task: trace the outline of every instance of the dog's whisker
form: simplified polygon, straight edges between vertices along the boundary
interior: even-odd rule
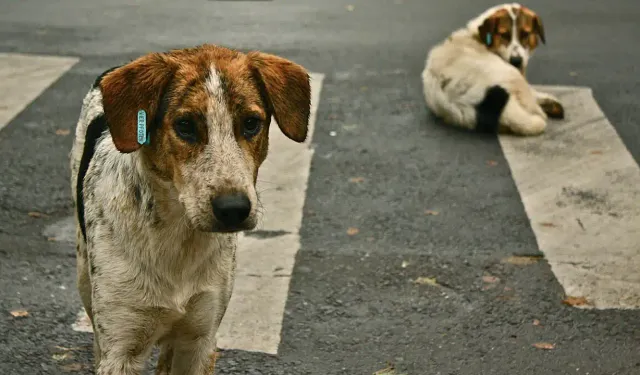
[[[257,191],[258,194],[261,194],[266,192],[275,191],[279,188],[275,187],[273,188],[266,188],[258,190]]]
[[[275,183],[268,180],[259,179],[255,180],[259,183],[275,184]]]

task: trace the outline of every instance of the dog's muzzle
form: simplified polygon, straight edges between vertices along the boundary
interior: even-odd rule
[[[251,203],[248,197],[243,194],[233,193],[235,194],[227,194],[218,196],[212,200],[212,208],[216,221],[222,226],[224,231],[233,231],[243,229],[243,224],[249,216],[251,212]]]
[[[518,56],[512,56],[511,58],[510,56],[509,62],[510,64],[518,69],[521,69],[523,64],[523,60],[522,57]]]

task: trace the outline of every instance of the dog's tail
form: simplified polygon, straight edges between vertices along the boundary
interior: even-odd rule
[[[496,85],[488,88],[482,101],[476,105],[476,130],[480,132],[497,133],[499,129],[499,120],[506,106],[509,99],[509,93],[501,86]]]

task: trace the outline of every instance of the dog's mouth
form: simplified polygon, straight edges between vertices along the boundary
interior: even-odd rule
[[[197,231],[207,233],[235,233],[254,229],[257,225],[258,220],[255,214],[252,213],[244,218],[226,218],[222,220],[218,218],[215,214],[209,213],[202,214],[191,216],[187,214],[188,220],[191,228]]]
[[[213,223],[212,228],[214,232],[237,232],[252,229],[256,226],[255,214],[252,214],[253,209],[253,205],[247,194],[237,193],[232,193],[218,196],[212,199]]]
[[[257,219],[254,214],[250,214],[245,217],[235,218],[226,218],[222,219],[214,215],[212,223],[206,228],[201,228],[201,230],[212,233],[235,233],[244,231],[248,231],[254,229],[257,225]]]
[[[253,223],[246,222],[248,223],[243,223],[239,225],[229,226],[216,223],[213,226],[208,232],[215,233],[236,233],[244,231],[248,231],[254,229],[256,225]]]

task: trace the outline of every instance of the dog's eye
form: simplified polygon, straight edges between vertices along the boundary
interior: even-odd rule
[[[244,136],[250,138],[255,135],[260,131],[261,127],[261,119],[257,117],[249,117],[244,120],[243,125],[243,132]]]
[[[529,37],[529,32],[522,30],[524,31],[520,31],[520,37],[521,39],[525,39]]]
[[[195,123],[191,120],[185,119],[177,121],[174,125],[174,129],[177,135],[182,139],[190,143],[193,143],[197,141],[197,131]]]

